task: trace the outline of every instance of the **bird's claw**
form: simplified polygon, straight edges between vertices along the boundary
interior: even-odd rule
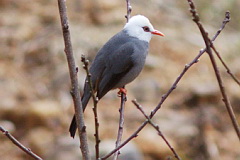
[[[119,88],[119,90],[117,94],[118,94],[118,98],[119,96],[120,98],[122,93],[126,95],[127,95],[127,90],[124,88]]]

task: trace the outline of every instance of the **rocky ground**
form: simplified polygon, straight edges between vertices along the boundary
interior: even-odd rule
[[[44,159],[55,160],[75,160],[80,158],[79,142],[77,138],[73,140],[69,136],[68,129],[73,113],[73,106],[71,97],[69,93],[70,87],[68,70],[65,56],[63,51],[64,47],[57,5],[57,1],[39,0],[32,1],[22,0],[0,0],[0,124],[17,138],[21,142]],[[161,130],[183,160],[240,160],[239,141],[235,133],[221,97],[216,79],[211,65],[208,56],[204,55],[185,75],[176,89],[166,101],[153,119],[154,123],[158,124]],[[143,72],[133,83],[127,86],[128,92],[128,100],[126,104],[124,131],[123,139],[128,138],[138,127],[145,120],[143,116],[130,101],[135,98],[141,103],[147,113],[151,112],[159,102],[163,94],[167,92],[186,64],[192,61],[204,44],[196,25],[192,22],[187,2],[172,0],[167,1],[159,0],[143,1],[132,0],[133,14],[142,14],[148,17],[156,28],[165,34],[165,37],[153,37],[150,46],[149,55]],[[79,75],[80,90],[82,90],[85,74],[80,61],[81,54],[85,54],[91,61],[98,50],[108,39],[122,28],[125,23],[126,6],[125,1],[110,0],[74,0],[67,2],[74,53],[77,64],[80,68]],[[240,79],[240,70],[239,66],[240,56],[240,31],[239,1],[197,1],[196,5],[203,23],[212,37],[221,25],[226,10],[230,10],[232,19],[215,43],[218,50],[235,75]],[[174,159],[170,150],[152,127],[148,125],[134,140],[121,151],[121,159],[128,160],[155,160]],[[99,104],[100,138],[101,154],[105,154],[114,147],[117,134],[120,99],[117,96],[117,91],[112,91],[101,100]],[[224,81],[227,92],[237,117],[238,122],[240,122],[240,88],[229,76],[222,65],[218,62],[220,71]],[[8,140],[4,135],[0,134],[0,159],[7,160],[20,160],[31,159]],[[90,103],[85,113],[91,153],[94,154],[94,121]]]

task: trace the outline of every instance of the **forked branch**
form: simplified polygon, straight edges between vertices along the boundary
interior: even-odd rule
[[[189,5],[190,7],[190,11],[192,14],[193,20],[197,25],[201,33],[205,43],[206,47],[206,51],[208,54],[215,73],[220,90],[222,95],[223,101],[224,102],[233,125],[237,135],[240,141],[240,131],[239,126],[237,121],[232,107],[228,97],[225,90],[224,86],[218,67],[211,49],[211,46],[215,48],[208,36],[208,34],[205,30],[203,26],[200,21],[200,19],[197,12],[194,4],[192,0],[188,0]]]
[[[132,101],[133,103],[137,108],[138,109],[139,109],[146,119],[149,124],[157,131],[159,136],[161,136],[164,141],[170,149],[174,155],[177,160],[181,160],[181,159],[169,142],[160,130],[159,126],[155,124],[151,121],[150,117],[148,116],[147,115],[144,111],[142,106],[135,100]]]

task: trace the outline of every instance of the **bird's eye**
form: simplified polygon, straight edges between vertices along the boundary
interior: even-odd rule
[[[145,32],[150,32],[150,31],[149,27],[145,26],[143,27],[142,27]]]

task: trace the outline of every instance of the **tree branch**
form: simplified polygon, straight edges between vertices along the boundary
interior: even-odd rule
[[[86,82],[87,83],[88,83],[90,90],[93,101],[93,111],[94,115],[95,129],[95,135],[94,133],[95,139],[95,149],[96,159],[100,158],[99,157],[100,152],[99,149],[100,140],[99,135],[99,123],[98,119],[97,108],[98,98],[95,96],[93,87],[91,77],[91,75],[88,68],[89,62],[85,57],[86,56],[82,55],[81,60],[83,63],[84,64],[83,67],[86,72],[87,77]]]
[[[224,61],[223,60],[220,55],[216,50],[214,46],[211,45],[211,47],[214,51],[221,62],[227,71],[227,72],[238,85],[240,85],[240,82],[236,77],[231,71]],[[219,33],[220,35],[220,33],[224,28],[227,23],[230,22],[230,13],[228,10],[225,14],[225,19],[223,20],[222,27],[218,30],[217,34],[213,37],[212,41],[214,41],[216,38]]]
[[[127,99],[126,95],[122,93],[121,96],[121,103],[119,111],[120,116],[119,120],[119,124],[118,133],[116,144],[116,149],[121,143],[121,141],[123,133],[124,117],[124,113],[125,103],[127,100]],[[116,153],[115,151],[115,154],[113,160],[117,160],[118,156],[120,153],[120,152],[118,149]]]
[[[130,2],[130,0],[126,0],[127,8],[127,15],[125,15],[125,17],[127,21],[128,22],[130,18],[130,16],[132,9]]]
[[[173,90],[177,88],[177,85],[184,75],[188,70],[191,66],[198,62],[200,57],[205,53],[207,49],[205,48],[203,49],[201,49],[198,55],[188,64],[186,64],[183,70],[176,80],[175,81],[170,89],[167,93],[162,96],[162,99],[158,105],[151,113],[150,119],[151,117],[152,119],[152,117],[157,111],[158,110],[160,109],[162,104],[165,100],[171,93]],[[220,28],[213,37],[211,41],[214,42],[218,36],[219,36],[221,32],[225,27],[228,22],[229,22],[230,18],[231,17],[227,14],[225,14],[225,17]]]
[[[125,103],[127,100],[127,98],[125,94],[123,93],[121,93],[121,102],[119,112],[120,116],[119,121],[119,125],[117,137],[116,144],[116,148],[120,145],[123,133],[124,117],[124,113]],[[128,22],[130,18],[130,13],[131,15],[132,8],[130,4],[130,0],[126,0],[127,10],[127,15],[125,15],[125,17],[127,21]],[[118,156],[120,153],[120,152],[118,149],[115,153],[113,160],[117,160]],[[126,86],[122,87],[125,88],[125,87]]]
[[[155,128],[155,129],[158,133],[158,135],[162,137],[162,138],[170,149],[174,155],[177,160],[181,160],[181,159],[178,155],[174,149],[170,144],[166,138],[165,137],[160,130],[158,125],[154,124],[151,120],[149,116],[147,116],[147,115],[144,111],[142,106],[135,100],[132,100],[133,104],[138,108],[145,117],[148,123],[154,128]]]
[[[222,25],[214,36],[211,41],[215,41],[215,40],[221,32],[225,27],[227,23],[229,23],[231,18],[230,17],[230,12],[228,11],[225,12],[225,17],[222,23]]]
[[[221,57],[219,53],[214,46],[214,45],[211,44],[211,47],[221,62],[226,69],[227,72],[238,85],[240,86],[240,82],[231,71],[227,65],[226,64]]]
[[[240,131],[239,126],[238,124],[233,110],[228,97],[226,93],[222,79],[217,66],[214,56],[211,49],[211,46],[213,46],[212,42],[209,39],[208,34],[205,30],[200,21],[200,19],[197,12],[194,4],[192,0],[188,0],[189,5],[190,7],[190,11],[192,14],[193,20],[197,25],[201,33],[205,43],[206,47],[206,51],[208,54],[210,59],[216,76],[219,86],[223,98],[223,102],[224,102],[233,125],[239,139],[240,141]]]
[[[76,67],[72,49],[72,47],[70,35],[69,26],[66,8],[65,0],[58,0],[58,5],[62,28],[64,41],[65,46],[65,50],[64,50],[66,55],[69,69],[70,76],[72,89],[71,90],[71,94],[73,99],[75,111],[75,114],[77,126],[79,133],[80,143],[80,147],[82,154],[84,160],[90,160],[90,156],[88,146],[87,139],[86,126],[85,126],[82,106],[80,94],[78,90],[78,82],[77,73],[78,69]]]
[[[14,143],[12,144],[14,144],[26,153],[32,157],[37,160],[41,160],[43,159],[39,157],[39,156],[32,152],[30,148],[27,148],[22,144],[14,137],[6,130],[2,127],[0,125],[0,131],[9,139]]]

